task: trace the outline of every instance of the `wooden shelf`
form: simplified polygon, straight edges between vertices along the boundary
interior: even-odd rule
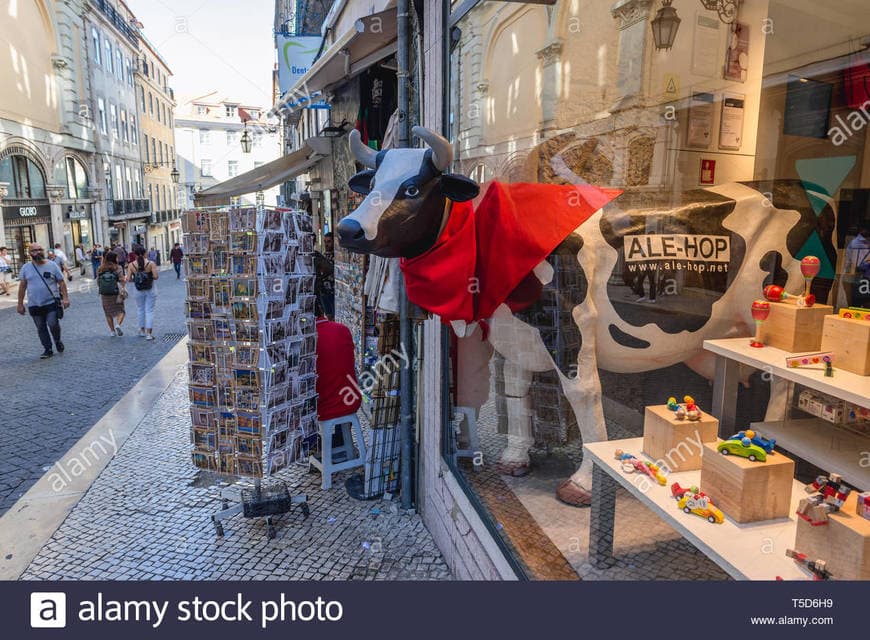
[[[627,439],[584,444],[584,451],[593,458],[594,463],[614,479],[630,493],[670,525],[730,575],[739,580],[775,580],[778,576],[788,580],[809,580],[813,577],[785,555],[786,549],[793,548],[796,535],[796,516],[752,523],[739,524],[726,517],[723,524],[712,524],[693,514],[686,514],[678,509],[670,491],[670,485],[677,481],[682,486],[699,485],[700,470],[669,473],[667,486],[656,485],[642,492],[638,484],[646,489],[645,475],[627,474],[622,471],[618,460],[614,459],[614,451],[620,448],[643,459],[649,459],[642,454],[642,438]],[[790,513],[794,514],[800,499],[805,496],[802,483],[794,481],[792,489]]]
[[[861,468],[861,452],[870,450],[870,438],[837,428],[827,421],[817,418],[783,420],[781,421],[751,423],[752,428],[765,437],[775,437],[777,447],[782,447],[798,457],[829,472],[839,473],[848,484],[861,491],[870,490],[870,468]]]
[[[756,368],[768,371],[774,376],[800,384],[834,396],[860,406],[870,408],[870,376],[861,376],[836,368],[836,358],[834,364],[835,373],[833,377],[825,377],[822,369],[787,368],[785,364],[786,358],[795,355],[769,346],[758,348],[749,347],[749,338],[731,338],[733,339],[709,340],[703,342],[703,348],[716,354]]]

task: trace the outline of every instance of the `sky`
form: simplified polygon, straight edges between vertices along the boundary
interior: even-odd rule
[[[253,106],[272,107],[272,71],[275,59],[273,35],[274,0],[126,0],[127,5],[143,25],[144,34],[169,65],[174,75],[169,85],[174,89],[177,101],[216,90],[222,96],[231,96]]]

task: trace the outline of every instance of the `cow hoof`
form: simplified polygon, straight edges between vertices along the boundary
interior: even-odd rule
[[[559,501],[570,506],[578,507],[582,507],[591,505],[591,492],[576,484],[569,478],[559,486],[556,492],[556,496]]]
[[[499,462],[496,466],[498,472],[503,475],[514,477],[524,477],[530,473],[530,469],[528,463],[512,462]]]

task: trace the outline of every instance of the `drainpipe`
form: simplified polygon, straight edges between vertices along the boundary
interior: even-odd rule
[[[408,113],[410,109],[408,81],[409,69],[409,0],[398,0],[397,9],[397,58],[398,108],[399,112],[397,148],[405,148],[409,146]],[[400,414],[401,460],[400,476],[401,482],[401,508],[408,511],[412,506],[412,418],[412,377],[409,365],[400,370]],[[408,302],[403,278],[400,287],[400,344],[411,353],[409,347],[411,336]]]

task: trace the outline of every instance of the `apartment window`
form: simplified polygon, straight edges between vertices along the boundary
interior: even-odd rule
[[[238,173],[239,164],[238,161],[231,160],[227,162],[228,177],[235,177]]]
[[[117,112],[116,106],[110,102],[110,119],[111,127],[115,137],[119,137],[118,117]]]
[[[225,105],[225,114],[227,118],[232,118],[236,117],[237,113],[237,105]]]
[[[150,163],[149,153],[148,140],[148,135],[143,133],[144,149],[144,159],[146,163]]]
[[[154,115],[154,112],[153,97],[151,93],[149,92],[148,98],[149,104],[149,114],[153,119]]]
[[[104,65],[109,73],[114,73],[113,64],[113,52],[111,42],[107,39],[105,39],[105,47],[104,51],[106,64]]]
[[[100,132],[104,135],[108,134],[107,133],[107,125],[105,105],[103,98],[98,98],[98,107]]]
[[[259,113],[258,110],[251,110],[248,112],[252,120],[258,120]]]
[[[139,95],[141,99],[141,109],[144,115],[146,112],[145,93],[143,88],[139,87]]]
[[[202,176],[212,176],[212,164],[210,159],[201,159],[201,165],[200,169]]]
[[[263,143],[263,137],[262,133],[258,132],[254,132],[252,139],[254,147],[261,147]]]
[[[138,170],[134,172],[134,182],[135,190],[134,194],[136,198],[141,198],[142,194],[141,189],[140,173]]]
[[[95,64],[100,65],[102,64],[101,54],[100,37],[96,29],[92,27],[91,32],[93,47],[93,52],[94,60]]]
[[[156,144],[155,140],[156,139],[152,137],[151,142],[152,162],[157,162]]]
[[[159,98],[155,100],[156,108],[156,118],[158,122],[161,122],[161,108],[160,110],[161,104]]]
[[[199,140],[200,144],[205,145],[210,144],[210,130],[206,129],[199,129]]]
[[[226,142],[227,146],[235,146],[238,142],[238,133],[234,131],[226,131]]]
[[[160,151],[159,158],[160,164],[163,165],[164,161],[164,143],[160,140],[159,147],[159,153]]]
[[[196,105],[196,111],[197,115],[207,115],[208,111],[207,107],[204,105]]]
[[[127,113],[125,109],[120,109],[120,119],[121,137],[124,142],[129,142],[129,135],[127,119]]]
[[[161,184],[161,188],[163,197],[163,203],[164,205],[163,210],[164,210],[169,207],[168,206],[168,201],[166,189],[166,184],[162,185]]]
[[[127,57],[125,62],[126,66],[126,72],[127,82],[129,86],[133,86],[132,62],[130,57]]]
[[[123,55],[119,45],[116,45],[116,67],[115,71],[118,78],[123,82],[124,78]]]
[[[122,168],[121,164],[115,164],[115,178],[114,187],[115,195],[117,199],[123,199],[124,195],[123,189]]]
[[[153,208],[154,212],[162,210],[161,209],[160,189],[155,184],[155,188],[154,190],[156,198],[156,208]]]
[[[129,117],[130,123],[130,139],[133,145],[138,145],[138,132],[136,118],[132,113]]]
[[[134,195],[132,177],[132,171],[130,166],[126,166],[125,171],[126,183],[126,192],[128,198],[132,199]]]
[[[168,125],[166,104],[162,102],[161,107],[163,114],[163,122]]]

